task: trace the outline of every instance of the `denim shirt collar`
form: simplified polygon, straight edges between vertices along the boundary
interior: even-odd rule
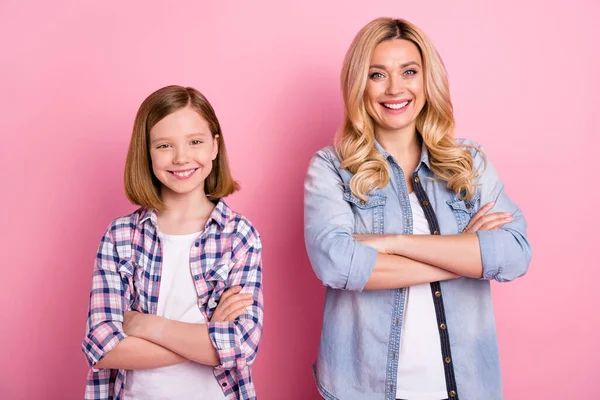
[[[422,144],[421,152],[421,156],[419,164],[417,166],[415,171],[418,172],[423,164],[430,170],[429,153],[426,146]],[[375,139],[375,148],[383,155],[385,159],[389,161],[397,162],[391,154],[385,150],[381,144]]]

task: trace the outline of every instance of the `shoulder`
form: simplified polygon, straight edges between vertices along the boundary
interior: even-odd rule
[[[231,236],[243,247],[262,247],[260,234],[252,222],[246,217],[240,213],[228,208],[227,217],[224,229],[225,231],[230,232]]]
[[[115,237],[120,237],[134,230],[138,223],[149,210],[143,208],[139,208],[132,213],[122,216],[118,217],[110,222],[106,231],[105,236],[109,235]]]
[[[485,167],[486,162],[486,158],[483,146],[479,143],[471,139],[465,138],[456,138],[455,142],[458,147],[469,151],[473,160],[473,165],[475,169],[480,170]]]
[[[326,162],[331,164],[336,167],[339,166],[340,162],[337,155],[337,152],[334,146],[326,146],[315,153],[311,160],[311,164],[318,162]]]

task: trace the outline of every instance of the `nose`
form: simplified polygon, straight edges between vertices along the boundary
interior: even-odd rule
[[[177,164],[178,165],[187,163],[190,159],[190,155],[187,146],[179,146],[175,148],[175,150],[173,158],[173,164]]]
[[[401,94],[404,90],[404,83],[402,79],[398,77],[392,75],[388,81],[388,85],[386,89],[386,95],[395,96]]]

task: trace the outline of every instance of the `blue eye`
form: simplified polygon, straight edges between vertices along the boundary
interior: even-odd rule
[[[369,75],[370,79],[379,79],[384,77],[385,76],[381,73],[379,72],[375,72]]]
[[[413,69],[412,69],[405,71],[405,73],[403,74],[411,76],[417,74],[417,71]]]

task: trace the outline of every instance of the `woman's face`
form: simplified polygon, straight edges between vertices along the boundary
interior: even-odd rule
[[[364,101],[368,112],[374,121],[376,134],[405,132],[414,135],[416,120],[425,103],[424,79],[422,58],[418,47],[410,41],[402,39],[394,39],[382,42],[376,46],[371,59]]]

